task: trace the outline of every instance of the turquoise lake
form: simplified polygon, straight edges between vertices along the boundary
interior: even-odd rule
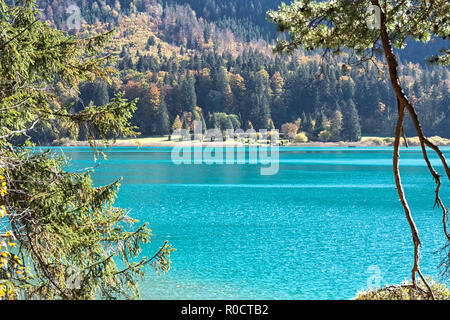
[[[395,189],[392,171],[392,148],[352,148],[280,147],[279,171],[276,175],[264,176],[260,174],[261,164],[177,165],[171,162],[171,147],[116,147],[107,151],[108,159],[97,161],[99,165],[93,176],[96,185],[108,184],[123,176],[123,182],[116,205],[132,210],[129,215],[143,222],[149,222],[154,235],[151,243],[145,247],[144,255],[152,256],[167,239],[178,250],[172,254],[172,269],[167,275],[157,276],[149,266],[147,276],[141,285],[143,299],[351,299],[359,291],[373,285],[396,284],[410,277],[413,248],[409,229]],[[421,264],[423,273],[439,279],[439,249],[444,243],[441,220],[443,212],[434,208],[434,183],[421,156],[419,148],[402,149],[401,168],[405,190],[423,242]],[[93,166],[94,162],[89,148],[64,147],[51,150],[65,153],[71,160],[71,170]],[[442,196],[444,202],[450,204],[448,181],[443,181]],[[430,154],[433,163],[442,174],[443,169],[434,155]],[[442,148],[447,158],[450,158],[450,148]]]

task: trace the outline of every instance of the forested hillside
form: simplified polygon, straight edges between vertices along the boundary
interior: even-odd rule
[[[312,140],[329,141],[358,140],[361,135],[392,136],[396,109],[394,95],[380,65],[348,66],[344,57],[324,64],[319,54],[298,51],[291,57],[273,55],[270,45],[276,28],[265,20],[265,11],[276,6],[277,1],[262,0],[244,1],[195,0],[191,1],[164,1],[148,0],[58,1],[37,1],[42,9],[42,18],[61,28],[67,28],[66,22],[70,15],[66,10],[70,2],[79,5],[82,21],[80,34],[86,36],[116,28],[114,39],[108,46],[108,51],[118,54],[118,58],[114,65],[120,71],[111,85],[101,81],[80,84],[80,99],[73,101],[65,99],[62,91],[59,103],[73,103],[73,109],[80,110],[91,103],[102,105],[118,91],[124,91],[128,99],[139,98],[138,109],[133,120],[144,136],[167,134],[175,127],[191,128],[193,119],[202,120],[208,127],[231,128],[280,129],[285,123],[293,123]],[[408,63],[401,66],[402,80],[417,108],[426,134],[450,137],[449,100],[450,75],[448,69]],[[57,138],[55,132],[67,136],[62,124],[55,124],[55,128],[39,128],[32,136],[44,144]],[[81,127],[77,138],[86,139],[85,133]],[[406,127],[407,134],[412,125],[408,123]]]

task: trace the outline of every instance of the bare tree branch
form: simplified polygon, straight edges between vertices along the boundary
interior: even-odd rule
[[[5,135],[1,136],[0,135],[0,139],[6,139],[11,137],[15,135],[24,134],[30,130],[32,130],[35,126],[40,120],[40,118],[39,118],[35,120],[30,127],[22,130],[12,131]]]

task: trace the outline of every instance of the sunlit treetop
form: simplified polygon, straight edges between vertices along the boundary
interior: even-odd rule
[[[346,0],[315,1],[309,0],[296,1],[289,5],[282,4],[277,11],[268,11],[269,20],[277,24],[279,32],[288,32],[289,40],[280,40],[275,49],[279,52],[291,52],[295,49],[301,47],[305,50],[325,49],[334,53],[341,53],[344,48],[349,49],[358,55],[358,61],[369,59],[382,49],[380,35],[377,25],[377,6],[382,8],[386,15],[386,27],[394,48],[404,48],[411,39],[423,42],[432,41],[436,38],[448,39],[450,32],[450,7],[447,0],[412,1]],[[430,62],[437,62],[444,65],[449,64],[449,51],[448,47],[436,53],[436,56],[430,57]]]

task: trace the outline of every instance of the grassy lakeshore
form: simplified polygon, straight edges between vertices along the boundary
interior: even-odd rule
[[[169,140],[169,136],[159,136],[157,137],[152,137],[133,139],[119,139],[111,146],[153,146],[157,147],[166,146],[180,146],[192,143],[204,146],[214,146],[220,144],[239,146],[253,145],[257,145],[262,143],[254,142],[250,143],[246,142],[230,140],[222,142],[210,142],[197,140],[184,142]],[[290,142],[286,140],[281,140],[281,146],[289,146],[334,147],[353,147],[392,146],[395,138],[389,137],[374,137],[368,136],[363,138],[358,142],[345,142],[341,141],[337,142],[325,142],[315,141],[300,143],[294,142]],[[89,146],[88,142],[84,141],[78,141],[63,139],[62,140],[54,142],[54,145],[63,146]],[[443,138],[438,136],[428,138],[434,143],[439,146],[450,146],[450,139]],[[418,146],[420,145],[418,137],[407,138],[408,146]],[[402,143],[404,146],[404,141],[402,138]]]

